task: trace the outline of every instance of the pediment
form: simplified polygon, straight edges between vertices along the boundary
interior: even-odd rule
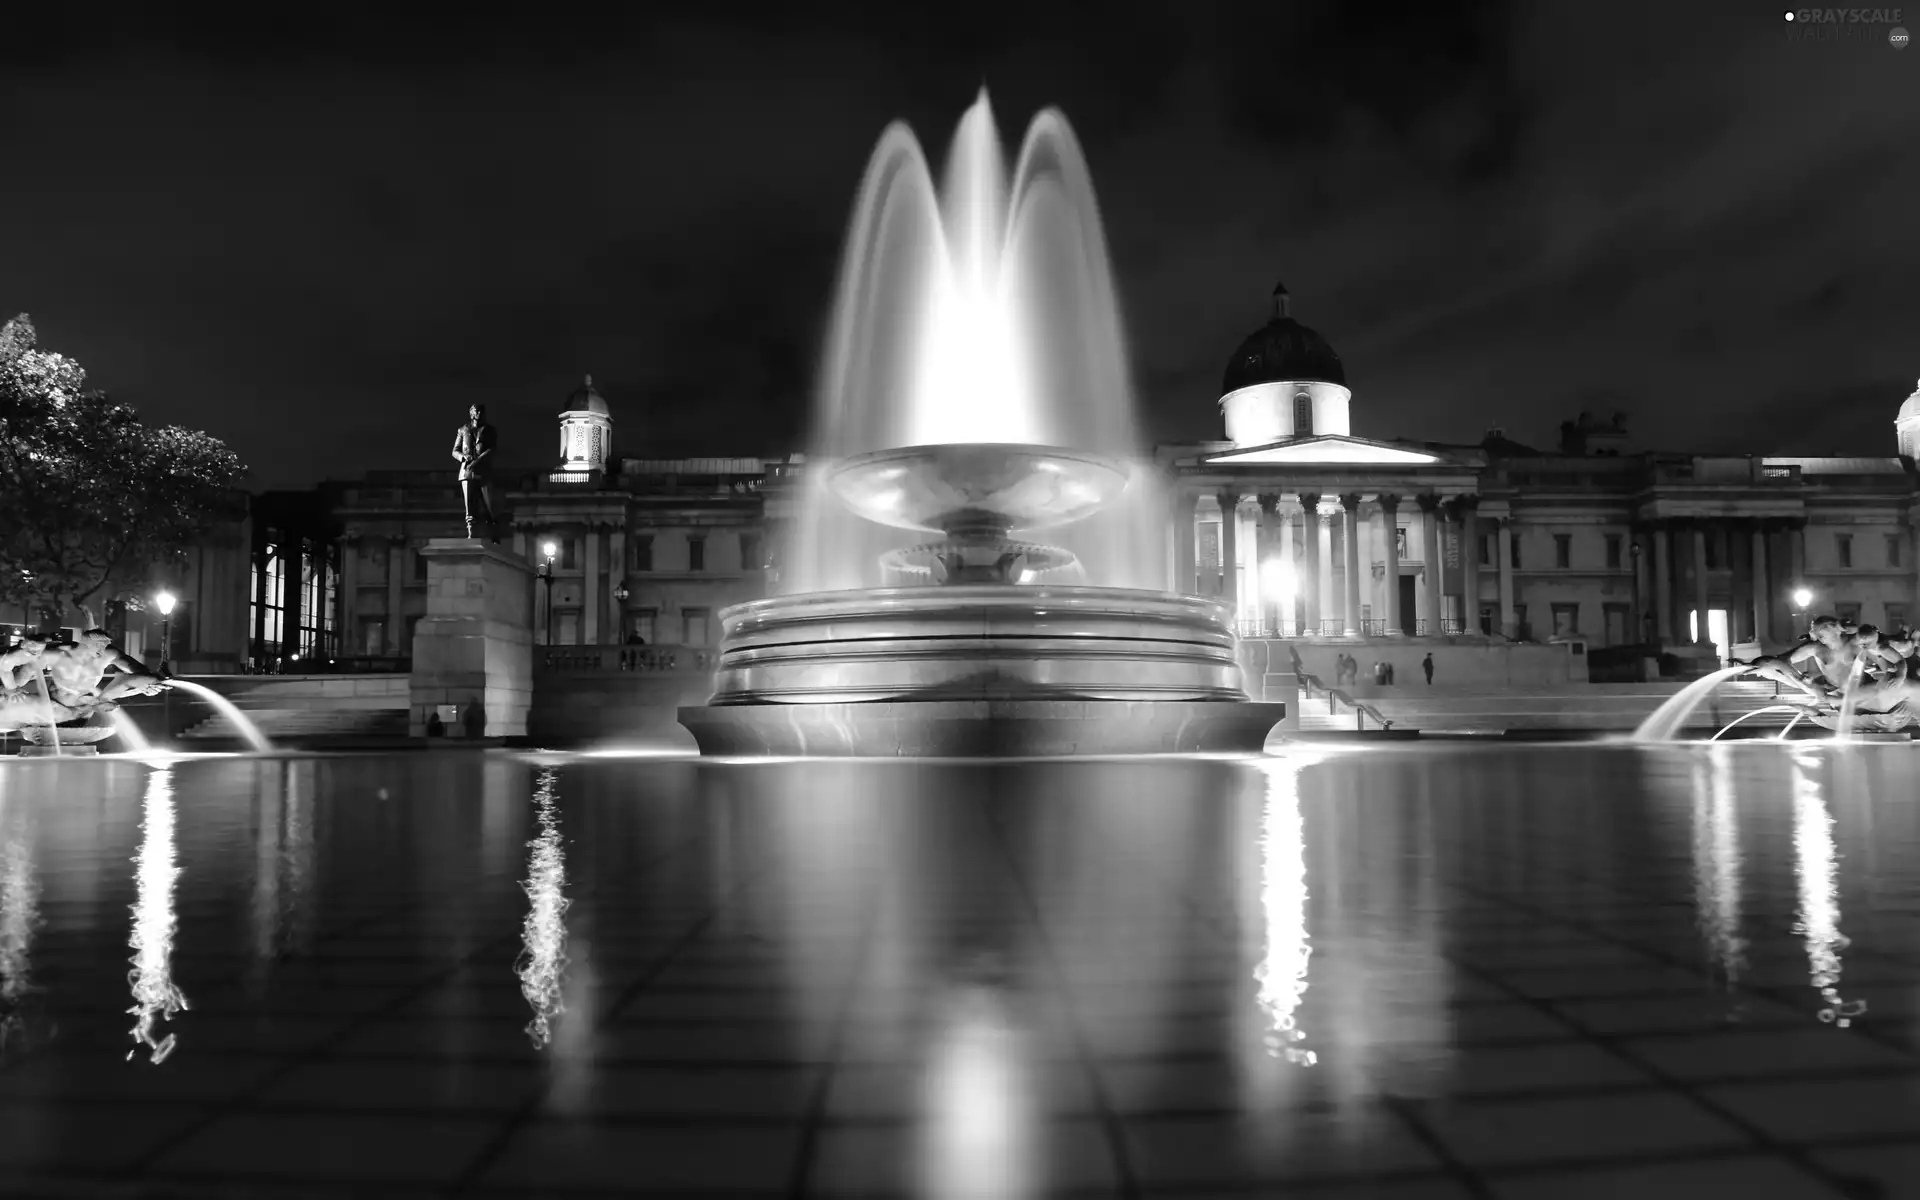
[[[1293,439],[1262,446],[1233,450],[1206,458],[1207,464],[1264,465],[1389,465],[1402,466],[1443,464],[1448,460],[1437,454],[1396,444],[1349,437],[1328,435]]]

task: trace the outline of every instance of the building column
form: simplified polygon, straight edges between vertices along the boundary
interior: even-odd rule
[[[1754,641],[1763,644],[1770,637],[1771,609],[1769,591],[1765,526],[1756,520],[1753,525],[1751,536],[1751,594]]]
[[[1512,548],[1512,522],[1509,516],[1496,522],[1496,547],[1498,555],[1498,571],[1500,614],[1502,635],[1510,641],[1518,638],[1518,624],[1515,606]]]
[[[615,527],[609,534],[608,582],[606,590],[609,609],[609,632],[613,635],[607,640],[612,644],[623,644],[627,635],[624,607],[614,595],[624,584],[626,573],[624,527]],[[761,570],[760,595],[766,595],[766,570]],[[769,530],[765,546],[771,548],[772,536]]]
[[[1173,516],[1174,559],[1173,592],[1183,595],[1198,595],[1197,577],[1198,495],[1184,491],[1176,495]]]
[[[1359,510],[1361,499],[1359,494],[1350,493],[1340,496],[1340,502],[1344,516],[1342,529],[1344,541],[1345,575],[1345,590],[1344,635],[1348,637],[1360,637],[1361,559],[1359,549]]]
[[[1223,491],[1216,496],[1221,512],[1221,530],[1220,541],[1222,582],[1221,599],[1230,607],[1237,632],[1240,617],[1238,580],[1237,531],[1237,512],[1240,496],[1239,492]]]
[[[402,614],[402,595],[403,579],[406,569],[407,547],[404,538],[392,537],[388,540],[387,617],[387,638],[389,655],[404,657],[410,655],[411,646],[403,644],[404,620]]]
[[[1663,522],[1654,528],[1653,597],[1657,637],[1663,649],[1676,641],[1675,625],[1672,601],[1675,591],[1669,526]]]
[[[338,582],[338,598],[335,618],[337,625],[334,653],[339,657],[357,656],[363,652],[363,645],[355,639],[354,614],[358,574],[357,553],[358,535],[349,534],[342,537],[340,543],[340,570]]]
[[[1384,594],[1383,598],[1384,632],[1388,635],[1398,635],[1404,633],[1404,617],[1399,608],[1400,593],[1399,582],[1400,570],[1397,529],[1397,509],[1400,497],[1389,493],[1381,493],[1376,497],[1382,516],[1383,544],[1382,549]]]
[[[1431,494],[1423,494],[1417,498],[1422,515],[1425,565],[1423,569],[1425,585],[1424,592],[1423,617],[1426,623],[1426,637],[1440,637],[1442,630],[1442,616],[1441,597],[1443,566],[1439,526],[1440,506],[1438,496]]]
[[[1461,530],[1460,539],[1462,557],[1461,618],[1463,632],[1480,633],[1479,615],[1479,561],[1480,539],[1477,512],[1479,500],[1478,496],[1459,496],[1454,501]]]
[[[1318,636],[1322,614],[1320,607],[1320,576],[1327,566],[1320,559],[1316,534],[1317,514],[1320,498],[1318,493],[1299,493],[1298,498],[1301,514],[1301,553],[1302,569],[1298,574],[1298,588],[1301,599],[1301,612],[1299,636]]]
[[[1914,574],[1912,579],[1915,589],[1911,602],[1909,622],[1920,621],[1920,511],[1909,515],[1911,530],[1909,553]]]
[[[1336,593],[1335,568],[1332,529],[1337,510],[1334,499],[1324,497],[1316,508],[1318,523],[1317,557],[1321,567],[1318,592],[1319,621],[1316,630],[1319,635],[1326,636],[1328,623],[1340,620],[1336,615],[1339,605]]]
[[[1261,600],[1260,626],[1264,635],[1278,637],[1281,629],[1281,611],[1278,587],[1267,587],[1267,564],[1289,553],[1285,537],[1286,527],[1278,512],[1279,498],[1278,493],[1261,493],[1256,500],[1259,506],[1256,571],[1261,572],[1259,593]]]
[[[1695,645],[1710,645],[1711,641],[1708,623],[1707,546],[1708,526],[1704,520],[1694,524],[1693,551],[1695,605],[1694,640]]]
[[[584,546],[581,645],[591,646],[598,645],[600,596],[600,557],[599,553],[600,531],[596,525],[589,521],[583,533]]]

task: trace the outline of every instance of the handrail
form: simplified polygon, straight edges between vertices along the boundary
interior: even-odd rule
[[[1391,730],[1393,722],[1372,705],[1355,699],[1343,690],[1329,687],[1314,674],[1305,670],[1296,650],[1290,646],[1289,651],[1296,678],[1302,691],[1310,697],[1316,688],[1327,697],[1329,715],[1334,715],[1336,701],[1344,703],[1356,714],[1357,728],[1364,729],[1364,719],[1370,715],[1383,730]]]

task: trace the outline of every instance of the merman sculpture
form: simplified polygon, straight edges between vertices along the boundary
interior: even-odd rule
[[[15,648],[0,656],[0,732],[20,732],[27,741],[39,743],[57,735],[64,742],[80,743],[100,740],[114,732],[110,724],[96,723],[95,718],[109,714],[127,697],[158,694],[170,682],[124,652],[103,629],[84,632],[76,643],[55,642],[39,634],[28,633]]]

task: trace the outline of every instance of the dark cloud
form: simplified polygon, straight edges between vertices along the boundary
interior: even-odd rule
[[[1215,389],[1228,352],[1260,319],[1275,276],[1343,353],[1355,384],[1359,433],[1467,440],[1490,422],[1537,441],[1604,392],[1649,444],[1775,450],[1794,443],[1795,413],[1817,410],[1837,448],[1880,453],[1912,365],[1916,87],[1918,60],[1878,45],[1787,45],[1770,10],[1739,17],[1561,4],[988,6],[940,26],[915,6],[772,10],[765,21],[732,27],[636,5],[578,18],[520,9],[511,16],[318,25],[42,20],[0,48],[16,173],[0,193],[0,227],[10,232],[0,309],[33,311],[44,338],[145,413],[217,432],[276,485],[381,466],[440,465],[445,431],[471,399],[486,402],[521,462],[550,459],[556,408],[588,370],[612,402],[624,454],[791,449],[800,435],[845,223],[866,154],[888,119],[909,118],[940,161],[950,126],[981,83],[990,85],[1009,141],[1039,105],[1065,106],[1087,147],[1107,224],[1149,428],[1163,439],[1218,436]]]

